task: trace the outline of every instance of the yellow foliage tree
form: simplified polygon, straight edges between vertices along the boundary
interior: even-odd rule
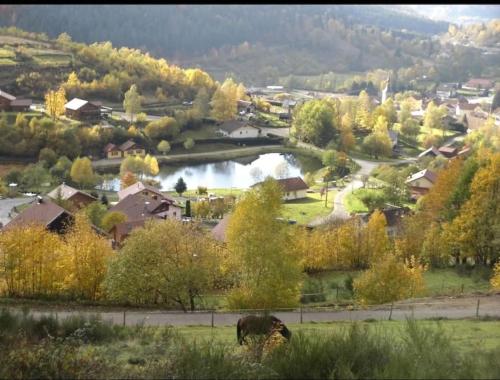
[[[65,271],[62,265],[62,242],[59,235],[48,231],[43,225],[24,225],[2,231],[0,235],[0,291],[10,297],[55,296],[64,288]]]
[[[138,182],[138,180],[134,173],[127,171],[121,177],[121,189],[124,189]]]
[[[45,95],[45,108],[47,113],[55,120],[65,113],[65,109],[64,107],[67,102],[65,90],[62,86],[56,91],[52,90],[48,91]]]
[[[417,296],[421,294],[425,288],[424,285],[423,274],[426,268],[418,264],[416,259],[412,257],[404,262],[398,259],[395,254],[388,254],[382,260],[377,262],[368,270],[363,273],[354,280],[353,286],[356,297],[361,304],[380,304],[399,300]]]
[[[388,252],[390,248],[390,242],[386,230],[387,222],[384,214],[377,209],[371,215],[365,230],[365,240],[364,238],[365,248],[370,264],[374,263],[382,259]]]
[[[95,300],[103,296],[101,285],[106,274],[108,260],[115,255],[108,240],[101,235],[97,234],[89,222],[87,217],[82,213],[76,213],[73,226],[64,237],[65,243],[64,248],[64,252],[66,259],[66,271],[67,275],[65,282],[70,292],[75,295],[86,299]]]
[[[493,275],[490,281],[491,284],[494,289],[499,290],[500,290],[500,262],[495,265]]]

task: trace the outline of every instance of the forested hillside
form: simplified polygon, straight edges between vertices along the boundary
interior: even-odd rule
[[[173,62],[190,65],[199,65],[220,79],[232,71],[239,80],[265,82],[286,75],[313,75],[333,71],[338,72],[361,71],[377,68],[397,68],[411,66],[418,59],[425,59],[437,50],[437,45],[428,38],[430,34],[446,32],[448,23],[431,21],[424,18],[401,14],[380,6],[299,5],[233,6],[210,5],[206,6],[182,5],[144,6],[108,5],[97,7],[90,5],[23,5],[19,6],[3,6],[0,16],[0,25],[7,26],[13,25],[27,30],[46,33],[53,38],[64,32],[70,34],[74,40],[89,43],[97,41],[110,41],[116,46],[127,46],[146,50],[157,56],[169,57]]]

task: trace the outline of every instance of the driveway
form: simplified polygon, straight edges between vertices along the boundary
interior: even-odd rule
[[[6,225],[12,219],[9,214],[10,214],[13,207],[19,206],[23,204],[29,203],[35,199],[34,197],[21,197],[17,198],[12,198],[4,199],[0,200],[0,221],[2,225]]]

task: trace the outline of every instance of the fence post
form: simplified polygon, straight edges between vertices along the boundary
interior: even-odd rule
[[[304,323],[303,322],[303,309],[301,305],[300,310],[300,324]]]
[[[390,314],[388,320],[391,321],[392,319],[392,315],[394,302],[391,303]]]
[[[123,314],[123,326],[127,325],[126,324],[126,312],[124,309]]]
[[[476,318],[480,317],[479,316],[479,315],[480,299],[477,300],[476,314]]]
[[[212,308],[211,313],[211,326],[213,329],[214,325],[214,311]]]

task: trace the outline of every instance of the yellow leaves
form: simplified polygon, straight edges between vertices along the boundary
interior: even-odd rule
[[[65,113],[65,109],[64,107],[67,102],[66,98],[66,94],[64,88],[60,87],[57,91],[52,90],[48,91],[45,95],[45,105],[46,111],[54,120]]]
[[[492,287],[497,290],[500,290],[500,262],[496,264],[494,268],[494,273],[490,281]]]
[[[384,259],[376,263],[368,270],[355,279],[353,284],[356,297],[361,304],[371,304],[384,303],[417,296],[423,292],[424,288],[423,274],[427,267],[418,264],[414,256],[402,263],[395,254],[388,254]]]

